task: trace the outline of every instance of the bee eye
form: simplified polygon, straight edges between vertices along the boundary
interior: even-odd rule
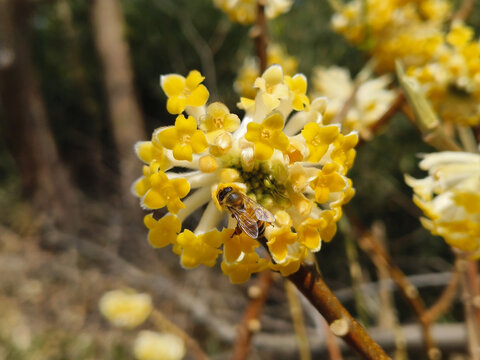
[[[225,196],[233,190],[232,187],[227,187],[218,192],[217,197],[220,202],[224,200]]]

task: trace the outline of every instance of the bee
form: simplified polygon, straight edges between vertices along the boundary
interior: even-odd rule
[[[241,234],[242,231],[252,238],[257,239],[263,235],[265,228],[265,223],[270,224],[274,222],[274,217],[268,210],[241,192],[231,187],[225,187],[217,193],[217,198],[219,203],[222,207],[230,212],[231,216],[237,220],[237,225],[232,236]]]

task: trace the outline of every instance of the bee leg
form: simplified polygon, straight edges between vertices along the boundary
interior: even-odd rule
[[[235,229],[234,233],[232,233],[231,238],[233,238],[233,236],[238,235],[240,235],[242,232],[241,228],[237,225]]]

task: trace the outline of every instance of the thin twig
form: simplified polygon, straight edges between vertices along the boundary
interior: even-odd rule
[[[293,322],[294,329],[298,344],[299,350],[299,360],[310,360],[311,358],[310,346],[308,340],[307,334],[304,321],[302,307],[295,286],[291,282],[287,281],[284,284],[286,293]]]
[[[259,318],[271,288],[273,281],[271,270],[264,270],[259,276],[257,283],[249,289],[249,293],[251,300],[247,306],[242,320],[237,329],[237,338],[233,348],[232,356],[232,360],[242,360],[246,359],[250,350],[252,335],[260,330],[260,323]]]
[[[268,34],[268,30],[266,18],[265,13],[265,7],[263,1],[259,0],[257,6],[257,18],[255,27],[252,30],[250,34],[254,41],[255,48],[258,59],[259,57],[260,69],[260,73],[262,73],[266,70],[267,66],[267,56]]]
[[[397,265],[393,261],[382,246],[376,242],[371,233],[367,231],[363,231],[359,244],[364,251],[372,256],[376,257],[381,262],[389,269],[391,276],[399,288],[401,294],[408,303],[414,312],[418,320],[421,325],[425,344],[425,349],[428,359],[439,359],[440,351],[436,346],[431,331],[431,325],[429,322],[425,322],[423,316],[426,311],[426,307],[417,289],[408,279]]]
[[[433,323],[450,308],[453,302],[458,294],[458,289],[460,282],[460,277],[458,269],[458,265],[456,264],[453,271],[449,282],[436,302],[424,313],[423,317],[423,321]]]
[[[463,1],[460,7],[457,11],[453,16],[452,19],[452,23],[455,21],[465,21],[471,13],[473,9],[475,1],[476,0],[463,0]]]

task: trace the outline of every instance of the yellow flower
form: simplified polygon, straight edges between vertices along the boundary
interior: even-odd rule
[[[334,142],[340,133],[339,128],[335,125],[323,126],[323,127],[316,123],[307,123],[301,133],[303,137],[304,137],[308,147],[309,151],[308,161],[316,163],[320,162],[320,161],[327,151],[330,144]]]
[[[141,330],[135,341],[134,350],[135,358],[138,360],[179,360],[183,359],[186,353],[186,347],[183,339],[171,333],[159,333],[146,330]]]
[[[135,144],[135,151],[139,159],[148,164],[154,162],[158,162],[160,169],[164,170],[167,169],[170,163],[167,157],[165,156],[163,147],[159,143],[155,141],[140,141]]]
[[[209,105],[206,110],[206,114],[204,116],[200,121],[200,125],[199,128],[206,133],[207,139],[211,142],[215,139],[221,134],[225,132],[233,132],[238,128],[240,124],[240,120],[236,114],[231,114],[228,108],[224,104],[219,102],[216,102]]]
[[[471,39],[473,38],[474,32],[472,28],[468,27],[463,24],[459,22],[454,22],[446,38],[447,42],[452,45],[459,48],[463,47],[470,42]]]
[[[315,199],[317,203],[321,204],[327,202],[329,198],[330,193],[333,193],[342,191],[346,188],[348,184],[344,178],[337,172],[338,168],[339,168],[337,164],[333,163],[329,163],[324,165],[321,171],[319,172],[317,177],[311,182],[311,186],[315,193]]]
[[[146,192],[142,199],[142,206],[148,209],[159,209],[167,206],[169,212],[176,214],[181,209],[185,207],[185,206],[180,199],[186,196],[190,190],[190,186],[187,180],[183,179],[184,178],[170,180],[164,172],[159,171],[149,176],[149,180],[151,184],[151,188]]]
[[[299,240],[306,248],[312,251],[319,251],[321,244],[321,237],[319,231],[321,229],[325,226],[326,222],[324,219],[318,219],[308,218],[296,227],[296,229],[298,234]]]
[[[208,99],[209,93],[206,87],[200,83],[205,79],[197,70],[193,70],[188,74],[187,78],[177,74],[166,75],[161,77],[161,86],[168,98],[167,103],[167,109],[170,114],[181,114],[187,106],[198,107],[203,106]]]
[[[268,260],[261,258],[257,253],[253,252],[251,253],[247,253],[243,256],[241,260],[232,263],[228,263],[224,261],[221,264],[221,268],[224,274],[228,275],[232,284],[236,284],[243,283],[249,280],[252,274],[265,270],[268,266]]]
[[[251,253],[255,251],[255,248],[259,247],[260,244],[254,239],[251,238],[242,232],[240,235],[236,235],[225,241],[224,246],[224,258],[227,263],[231,263],[236,261],[240,259],[243,254],[247,253]]]
[[[181,221],[174,215],[169,215],[165,216],[158,220],[154,219],[153,214],[149,214],[144,217],[144,224],[149,230],[148,236],[148,240],[151,245],[156,248],[161,248],[166,246],[170,244],[175,244],[176,242],[177,235],[181,230]]]
[[[128,328],[133,328],[144,322],[152,312],[152,302],[151,297],[147,294],[140,294],[130,289],[125,289],[121,290],[113,290],[105,293],[101,298],[99,302],[99,308],[102,315],[110,321],[113,325]]]
[[[293,98],[292,101],[292,106],[294,110],[301,111],[306,108],[308,111],[309,105],[309,99],[306,94],[307,88],[307,80],[305,76],[301,74],[298,74],[292,77],[286,75],[284,80],[288,87]]]
[[[183,115],[179,115],[176,119],[175,126],[166,128],[166,129],[158,133],[158,139],[161,145],[168,149],[173,150],[174,159],[192,161],[192,152],[198,154],[204,151],[208,146],[206,137],[203,131],[197,129],[197,124],[194,118],[190,115],[187,119]]]
[[[288,98],[289,90],[287,86],[284,82],[283,69],[278,65],[271,65],[263,74],[263,75],[255,80],[254,87],[259,89],[261,98],[268,112],[269,112],[276,108],[280,105],[280,101]]]
[[[181,264],[186,268],[193,268],[201,264],[211,267],[215,265],[217,257],[222,251],[218,249],[227,235],[216,230],[214,230],[198,236],[189,230],[185,230],[178,235],[176,243],[176,252],[180,254],[181,258]]]
[[[282,263],[286,259],[288,252],[288,246],[294,244],[297,240],[297,234],[291,232],[290,227],[277,227],[275,228],[268,228],[265,235],[268,240],[267,243],[268,248],[272,257],[276,263]]]
[[[289,146],[289,141],[287,136],[282,131],[284,125],[284,121],[282,115],[278,113],[274,113],[268,117],[260,124],[253,122],[249,123],[247,127],[247,132],[245,135],[245,139],[254,143],[254,152],[256,160],[267,160],[271,158],[275,149],[278,149],[283,152],[286,152]]]

